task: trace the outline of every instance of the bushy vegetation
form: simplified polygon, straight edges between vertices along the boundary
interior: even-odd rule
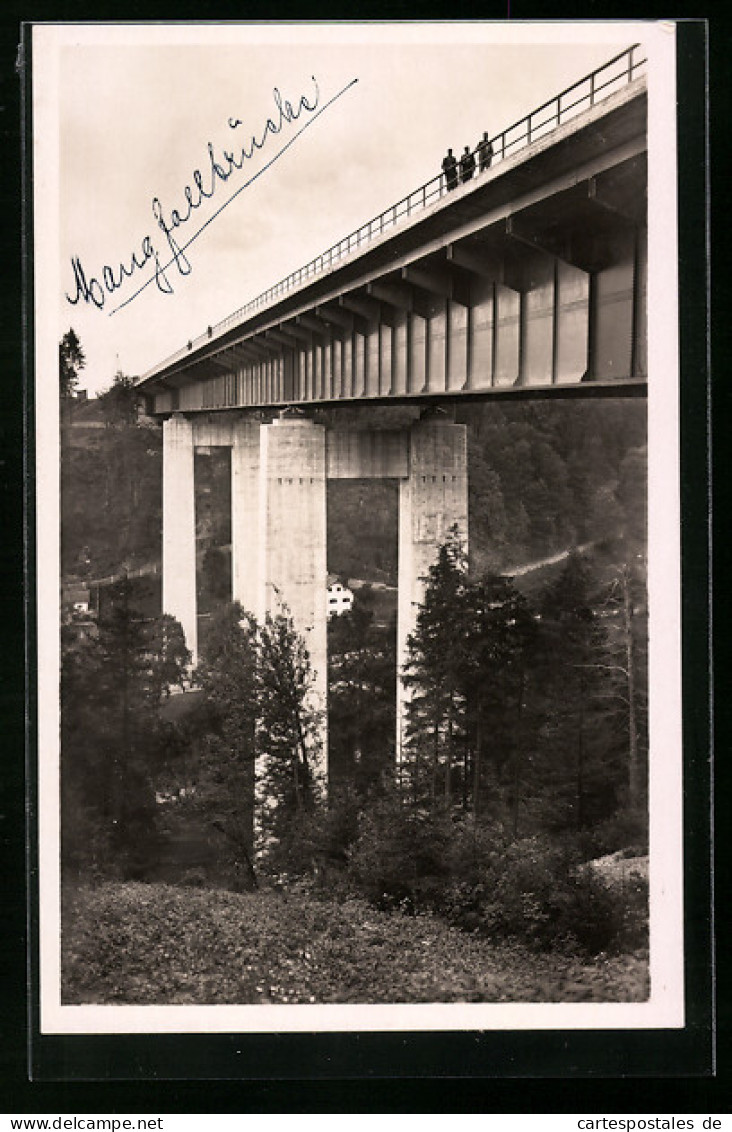
[[[647,962],[643,952],[587,961],[569,954],[543,954],[514,942],[498,943],[459,931],[431,912],[407,917],[380,911],[354,896],[337,901],[293,889],[281,896],[270,890],[246,894],[138,883],[113,884],[78,890],[64,908],[62,998],[65,1003],[156,1004],[246,1004],[643,1001],[648,995]]]
[[[640,879],[621,891],[604,882],[583,861],[580,846],[571,838],[559,842],[541,835],[514,840],[501,827],[441,812],[418,811],[393,798],[380,801],[364,813],[349,853],[348,876],[357,887],[376,907],[417,914],[430,909],[461,929],[495,940],[514,938],[541,949],[579,950],[591,954],[644,945],[647,931],[647,886]]]
[[[66,363],[68,392],[61,395],[61,561],[63,575],[97,578],[147,563],[159,561],[161,553],[162,465],[162,438],[160,430],[138,418],[136,392],[132,378],[118,373],[111,387],[95,401],[75,402]],[[84,424],[87,414],[91,416],[88,428]]]
[[[181,627],[172,617],[142,619],[131,605],[129,583],[123,582],[116,587],[116,599],[101,612],[92,633],[71,622],[62,626],[61,717],[61,781],[62,859],[65,872],[76,877],[102,876],[143,877],[159,850],[156,816],[155,778],[178,749],[178,735],[164,721],[160,710],[171,688],[182,683],[189,659]]]

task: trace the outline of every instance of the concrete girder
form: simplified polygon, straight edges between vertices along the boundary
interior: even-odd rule
[[[177,391],[197,380],[199,375],[193,366],[201,363],[196,363],[183,370],[177,371],[166,376],[165,379],[168,390]]]
[[[463,306],[469,306],[469,288],[465,279],[443,262],[439,267],[429,266],[410,266],[403,268],[401,274],[403,280],[433,295],[446,298],[459,303]]]
[[[594,199],[631,223],[641,225],[646,224],[647,208],[647,155],[642,153],[613,167],[599,171],[590,177],[591,192]]]
[[[385,281],[370,283],[367,288],[369,294],[383,302],[397,309],[416,314],[427,320],[431,315],[431,302],[426,301],[424,293],[410,284],[402,281],[396,282],[385,280]]]
[[[515,241],[514,247],[517,252],[517,263],[520,267],[521,277],[519,281],[521,285],[514,288],[522,293],[530,290],[536,285],[536,274],[544,275],[548,267],[554,273],[558,257],[523,234],[517,225],[514,217],[509,217],[506,222],[506,234],[510,241]]]
[[[603,194],[602,186],[598,181],[598,177],[591,177],[587,184],[589,198],[597,207],[602,208],[626,223],[634,227],[638,225],[640,219],[630,214],[631,210],[624,207],[623,205],[613,201]]]
[[[313,345],[313,333],[304,327],[298,325],[294,322],[288,322],[280,325],[277,329],[279,334],[283,336],[283,339],[288,339],[288,343],[292,348],[297,349],[302,348],[302,344],[309,345]]]
[[[284,346],[288,348],[293,348],[297,346],[297,341],[295,337],[289,334],[283,326],[276,329],[272,328],[264,331],[264,336],[266,341],[278,347],[277,352],[280,352],[279,347]]]
[[[587,273],[595,273],[613,265],[617,260],[618,250],[629,234],[637,229],[638,223],[629,215],[610,206],[607,201],[598,195],[596,178],[588,178],[559,194],[550,202],[544,201],[520,210],[510,218],[513,235]]]
[[[452,263],[476,275],[520,293],[530,285],[526,282],[525,253],[507,233],[505,223],[490,230],[482,239],[473,239],[468,246],[448,245],[448,258]]]
[[[353,333],[355,329],[356,316],[352,313],[337,305],[329,304],[320,304],[315,306],[315,315],[332,325],[338,327],[342,332],[349,333]]]
[[[331,335],[333,324],[329,324],[326,320],[318,317],[317,315],[311,313],[296,316],[294,325],[291,323],[287,325],[295,332],[295,327],[300,328],[324,339],[329,339]]]
[[[270,359],[274,353],[280,352],[280,346],[266,339],[263,334],[258,334],[247,339],[245,345],[252,350],[260,361]]]
[[[221,363],[212,358],[206,358],[193,363],[180,377],[185,379],[177,383],[179,388],[188,382],[220,376],[222,370]]]
[[[227,371],[231,371],[231,365],[226,356],[226,352],[211,355],[202,360],[202,363],[210,367],[220,370]]]
[[[259,352],[249,346],[249,343],[243,342],[231,347],[229,352],[237,366],[250,363],[253,361],[259,360],[260,356]]]
[[[447,245],[446,250],[447,260],[472,274],[488,279],[492,282],[504,284],[504,262],[499,257],[490,255],[483,255],[472,246],[456,243]]]
[[[332,429],[327,434],[327,480],[389,478],[404,479],[409,475],[408,452],[408,434],[404,431],[363,431]]]
[[[381,305],[372,297],[365,293],[357,294],[350,292],[339,297],[339,304],[346,309],[361,317],[368,325],[370,330],[374,329],[380,322],[382,313]]]

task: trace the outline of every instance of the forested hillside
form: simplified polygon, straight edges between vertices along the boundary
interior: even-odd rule
[[[645,524],[645,401],[614,399],[459,406],[455,419],[469,425],[470,555],[472,572],[504,570],[591,541],[612,539],[625,530],[634,539],[634,553],[643,553]],[[138,419],[131,406],[129,381],[119,376],[113,388],[97,401],[73,407],[62,437],[62,572],[93,577],[160,558],[162,448],[160,427]],[[351,577],[396,583],[398,498],[395,481],[335,481],[328,485],[328,570]],[[228,500],[226,462],[197,460],[200,559],[231,537],[226,515]],[[330,427],[393,428],[408,424],[418,411],[410,408],[345,410],[345,415],[318,414]],[[227,584],[222,585],[219,566],[214,592],[223,596]]]
[[[586,542],[614,537],[631,524],[635,540],[644,539],[646,407],[642,400],[595,400],[470,406],[457,417],[469,424],[470,548],[472,571],[504,569]]]
[[[138,417],[132,380],[120,374],[108,391],[93,401],[79,401],[69,398],[62,402],[61,435],[61,559],[63,576],[100,577],[161,558],[162,436],[159,427]]]

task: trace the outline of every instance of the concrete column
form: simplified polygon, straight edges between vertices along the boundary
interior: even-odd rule
[[[234,420],[232,430],[231,470],[232,482],[231,492],[232,510],[231,522],[232,536],[232,599],[239,602],[245,611],[261,618],[264,611],[264,596],[261,584],[260,545],[260,425],[258,421],[242,417]]]
[[[275,613],[282,602],[288,607],[296,628],[305,638],[312,666],[315,706],[323,713],[322,758],[316,769],[325,778],[327,771],[327,675],[326,448],[324,427],[304,418],[284,417],[261,427],[259,520],[260,538],[260,591],[265,609]]]
[[[410,430],[408,478],[400,481],[399,512],[397,648],[397,727],[396,750],[399,763],[403,744],[407,691],[400,679],[407,656],[407,639],[416,627],[417,612],[425,591],[424,579],[436,560],[438,549],[446,540],[451,527],[456,523],[466,551],[468,536],[467,426],[438,419],[425,419],[414,424]]]
[[[175,414],[163,424],[163,525],[162,600],[163,612],[175,617],[181,624],[194,666],[198,661],[196,583],[194,460],[193,427],[191,421],[179,414]]]

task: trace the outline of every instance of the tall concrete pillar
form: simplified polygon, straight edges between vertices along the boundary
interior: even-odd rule
[[[264,598],[261,575],[260,518],[260,425],[258,421],[240,417],[233,422],[231,455],[232,547],[232,599],[239,602],[245,611],[261,618],[264,611]]]
[[[163,519],[162,598],[163,612],[172,615],[181,623],[194,666],[198,659],[196,586],[196,563],[193,423],[180,414],[174,414],[163,424]]]
[[[438,549],[446,540],[451,527],[456,524],[467,552],[468,525],[467,426],[435,418],[428,418],[415,423],[410,430],[409,444],[408,477],[400,481],[399,510],[397,647],[397,728],[396,747],[398,764],[403,748],[407,692],[401,678],[407,655],[407,639],[416,627],[417,612],[425,591],[425,579],[437,556]]]
[[[310,656],[314,679],[314,705],[322,714],[322,758],[317,770],[325,778],[327,770],[327,631],[326,498],[326,448],[324,427],[304,418],[284,417],[261,427],[259,520],[260,538],[260,592],[266,610],[275,612],[282,603],[288,607],[296,628],[304,637]]]

